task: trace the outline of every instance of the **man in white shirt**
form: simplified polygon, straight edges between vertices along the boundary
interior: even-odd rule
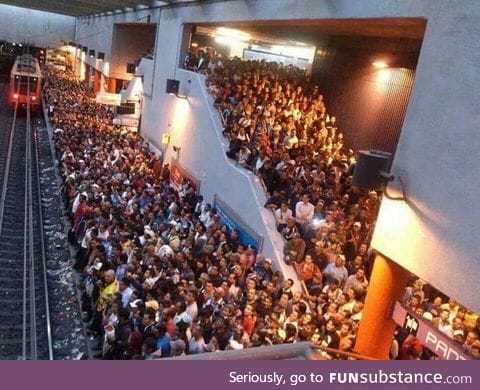
[[[130,286],[130,280],[127,278],[125,278],[119,281],[119,291],[122,296],[122,304],[124,308],[127,308],[130,302],[131,296],[133,292],[133,290]]]
[[[309,223],[310,223],[313,218],[314,212],[314,206],[309,201],[309,194],[304,194],[301,201],[296,204],[295,213],[296,222],[300,224],[303,227]]]
[[[197,298],[196,293],[193,291],[188,291],[186,295],[186,313],[194,320],[197,318],[198,314],[198,308],[196,300]]]

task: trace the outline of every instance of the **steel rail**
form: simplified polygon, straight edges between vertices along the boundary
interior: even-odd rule
[[[30,358],[36,360],[38,356],[37,351],[37,332],[36,309],[35,270],[34,243],[34,230],[33,207],[32,169],[32,142],[30,102],[30,77],[27,80],[27,95],[26,118],[26,136],[28,148],[26,155],[26,164],[28,168],[28,187],[26,188],[28,196],[28,211],[29,215],[28,219],[29,237],[29,255],[28,264],[29,268],[30,294],[30,343],[31,349]]]
[[[0,198],[0,236],[3,231],[3,224],[4,214],[6,195],[8,187],[9,174],[10,170],[11,159],[13,143],[14,131],[16,123],[18,107],[18,99],[15,103],[12,123],[10,133],[9,139],[9,143],[6,160],[4,174],[4,178],[1,191]],[[17,94],[20,89],[20,78],[19,80],[17,90]]]
[[[41,196],[40,174],[39,163],[38,143],[39,139],[37,128],[34,128],[34,140],[35,160],[37,176],[36,184],[37,188],[37,192],[40,199],[38,206],[38,211],[40,230],[40,238],[42,262],[43,288],[45,292],[45,305],[47,333],[48,354],[49,360],[53,360],[52,332],[51,327],[50,308],[48,291],[47,272],[46,252],[45,247],[44,233],[42,209]]]
[[[24,235],[23,258],[23,320],[22,353],[22,359],[25,360],[27,359],[27,292],[28,288],[27,284],[28,272],[28,266],[27,262],[28,258],[29,240],[28,217],[29,216],[28,209],[28,170],[27,157],[25,157],[24,178]],[[28,152],[28,137],[25,137],[25,148],[26,146],[25,154],[29,153]]]

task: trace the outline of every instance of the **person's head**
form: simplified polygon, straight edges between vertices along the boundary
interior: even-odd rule
[[[336,324],[334,320],[332,319],[330,319],[326,322],[325,327],[326,331],[330,333],[336,330]]]
[[[475,343],[478,339],[479,338],[478,335],[475,331],[469,331],[466,336],[465,340],[465,344],[469,346],[470,346]]]
[[[338,255],[335,260],[335,263],[336,267],[343,267],[345,262],[345,258],[341,255]]]
[[[415,291],[421,291],[423,287],[423,282],[419,279],[415,281],[413,287]]]
[[[275,291],[275,284],[272,282],[270,281],[266,283],[265,290],[268,294],[273,294]]]
[[[307,254],[305,257],[305,261],[307,264],[311,264],[313,263],[313,259],[312,259],[311,255]]]
[[[288,308],[289,298],[288,294],[282,294],[280,298],[279,303],[280,307],[284,308]]]
[[[250,302],[255,300],[256,298],[256,290],[252,288],[251,288],[247,290],[247,301],[249,301]]]
[[[271,297],[269,296],[267,296],[263,298],[262,302],[265,309],[269,309],[272,308],[273,304],[273,301]]]
[[[191,290],[187,292],[186,296],[186,300],[187,304],[192,304],[196,301],[197,297],[197,294],[192,290]]]
[[[214,291],[214,286],[212,282],[211,281],[207,281],[205,284],[205,291],[208,293],[213,293]]]
[[[105,284],[109,285],[115,281],[115,271],[113,270],[107,270],[104,275],[104,278]]]
[[[130,286],[131,282],[129,278],[125,277],[119,281],[119,289],[120,291],[124,291]]]
[[[446,321],[448,320],[450,315],[450,311],[448,310],[442,310],[440,314],[440,316],[441,320],[445,322]]]
[[[356,273],[355,276],[356,274],[356,279],[359,281],[363,282],[365,278],[365,270],[363,268],[359,268]]]
[[[290,278],[286,280],[284,284],[284,288],[288,290],[292,288],[294,284],[294,281]]]
[[[340,331],[340,335],[341,337],[345,337],[349,335],[351,333],[352,329],[352,323],[349,321],[345,321],[341,324]]]
[[[308,204],[309,203],[309,199],[310,199],[308,194],[306,192],[304,195],[303,193],[301,200],[302,198],[302,202],[305,204]]]
[[[248,303],[245,307],[243,312],[244,316],[251,316],[253,313],[253,306],[249,304]]]
[[[153,324],[155,321],[156,314],[154,310],[152,309],[147,309],[144,314],[143,317],[142,322],[145,326]]]
[[[257,287],[257,284],[255,278],[252,277],[248,279],[247,280],[246,284],[247,290],[253,289],[254,291]]]
[[[412,296],[410,303],[411,308],[416,308],[420,305],[421,301],[421,297],[418,295],[416,294]]]
[[[330,284],[329,288],[331,291],[335,291],[336,290],[339,288],[340,283],[337,279],[333,279]]]
[[[454,318],[452,322],[452,329],[455,330],[459,330],[463,329],[463,320],[459,317],[458,316]]]

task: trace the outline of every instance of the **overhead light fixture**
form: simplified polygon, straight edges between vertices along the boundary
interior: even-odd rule
[[[216,30],[215,34],[215,38],[220,37],[229,38],[230,42],[234,41],[238,41],[247,42],[249,41],[251,37],[250,34],[244,32],[240,30],[232,29],[221,27]]]
[[[383,69],[389,66],[388,65],[386,62],[382,61],[375,61],[371,63],[373,64],[372,65],[377,68],[379,69]]]

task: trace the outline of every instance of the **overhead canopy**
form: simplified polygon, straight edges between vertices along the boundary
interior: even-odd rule
[[[196,0],[164,0],[160,1],[150,0],[66,0],[0,0],[0,3],[20,7],[73,16],[85,16],[92,15],[119,10],[123,10],[127,8],[133,9],[144,8],[192,1]]]

